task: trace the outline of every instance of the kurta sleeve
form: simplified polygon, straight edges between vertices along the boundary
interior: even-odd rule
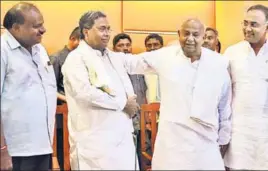
[[[86,103],[93,106],[102,108],[106,109],[117,110],[121,110],[125,107],[126,101],[127,100],[120,100],[120,101],[92,85],[89,79],[89,75],[86,67],[84,63],[81,58],[81,56],[72,54],[73,55],[69,55],[62,68],[62,72],[64,76],[64,85],[65,89],[69,89],[70,92],[75,100],[77,100],[77,103]],[[67,99],[68,101],[68,96]]]
[[[231,138],[231,112],[232,114],[231,107],[232,91],[231,84],[231,80],[229,75],[227,71],[226,72],[225,77],[226,79],[225,84],[224,84],[222,89],[222,93],[218,107],[219,117],[219,137],[218,142],[220,145],[224,145],[228,144]]]
[[[122,54],[125,56],[121,57],[124,59],[124,65],[127,70],[128,73],[132,75],[137,74],[156,74],[159,67],[161,58],[164,54],[164,50],[163,48],[158,50],[150,52],[146,52],[138,54],[133,55],[131,54]]]

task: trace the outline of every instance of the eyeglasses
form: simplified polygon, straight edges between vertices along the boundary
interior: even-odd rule
[[[112,31],[113,30],[109,27],[96,27],[98,31],[100,31],[102,33],[106,32],[107,33],[111,33]]]
[[[102,26],[104,27],[95,27],[96,29],[102,33],[107,32],[105,33],[110,33],[114,30],[110,29],[110,27],[106,27]],[[91,28],[85,27],[85,29],[93,29]]]

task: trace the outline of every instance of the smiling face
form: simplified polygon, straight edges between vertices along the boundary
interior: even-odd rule
[[[110,38],[110,26],[108,21],[106,17],[100,17],[94,21],[94,24],[91,29],[84,29],[85,41],[91,46],[95,49],[102,50],[106,48],[109,42]]]
[[[252,11],[248,11],[246,15],[242,25],[243,27],[244,39],[250,43],[257,43],[265,39],[266,38],[267,28],[267,22],[265,16],[265,15],[262,11],[258,10],[250,10]]]
[[[24,23],[22,24],[16,24],[18,23],[13,24],[12,28],[14,35],[19,42],[24,46],[26,47],[30,47],[41,42],[42,38],[42,36],[46,31],[46,30],[43,25],[44,24],[44,20],[42,15],[39,11],[35,9],[32,9],[28,11],[23,11],[22,14],[24,18]]]
[[[218,40],[217,36],[214,31],[210,30],[207,30],[205,33],[203,47],[205,47],[214,51],[216,50],[218,42]]]
[[[180,31],[180,35],[179,40],[183,51],[185,55],[185,56],[189,57],[198,56],[201,54],[201,47],[203,43],[204,31],[204,27],[201,22],[200,22],[197,20],[187,20],[182,26]]]

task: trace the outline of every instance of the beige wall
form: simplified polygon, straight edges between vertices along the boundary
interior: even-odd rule
[[[106,12],[113,30],[111,40],[114,35],[123,31],[169,31],[176,32],[184,20],[190,17],[198,17],[206,26],[215,27],[219,31],[221,43],[222,41],[223,51],[230,45],[235,43],[243,39],[241,28],[241,24],[246,9],[251,5],[259,3],[268,6],[268,2],[262,1],[28,1],[37,5],[43,14],[45,21],[45,25],[47,32],[44,37],[43,42],[49,53],[53,53],[63,47],[68,40],[69,35],[73,28],[78,26],[78,20],[83,13],[89,10],[100,10]],[[135,53],[140,52],[145,50],[144,45],[144,40],[147,34],[141,34],[131,33],[130,35],[133,40],[133,50]],[[6,11],[19,1],[1,1],[1,24]],[[172,41],[177,40],[177,35],[163,35],[165,45]],[[109,47],[111,48],[112,41],[110,41]]]

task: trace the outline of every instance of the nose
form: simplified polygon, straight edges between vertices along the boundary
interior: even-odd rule
[[[128,47],[125,45],[123,48],[123,50],[128,50]]]
[[[43,25],[40,29],[40,31],[43,35],[46,31],[46,29]]]

